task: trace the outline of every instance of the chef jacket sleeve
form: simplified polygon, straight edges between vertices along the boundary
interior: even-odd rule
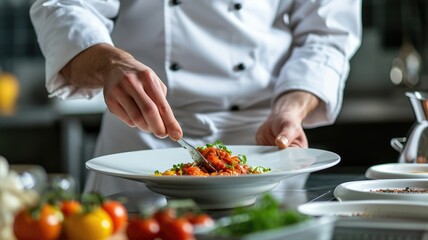
[[[337,117],[341,108],[344,85],[349,73],[349,61],[361,43],[361,0],[301,0],[296,2],[293,10],[288,19],[293,35],[293,49],[288,60],[281,70],[274,94],[275,98],[287,91],[296,90],[302,90],[310,92],[322,100],[322,104],[306,117],[303,123],[304,127],[314,127],[333,123]]]
[[[119,8],[119,0],[37,0],[33,4],[30,10],[30,17],[36,33],[41,50],[46,60],[46,87],[51,97],[58,97],[63,99],[70,98],[91,98],[101,91],[101,89],[80,89],[76,87],[68,85],[59,72],[67,63],[79,53],[90,46],[101,43],[105,43],[113,45],[110,34],[113,28],[113,23],[112,19],[117,15]]]

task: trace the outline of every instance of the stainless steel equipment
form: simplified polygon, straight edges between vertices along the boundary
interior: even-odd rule
[[[416,92],[406,92],[406,95],[409,99],[414,112],[416,117],[416,121],[409,132],[408,136],[404,138],[395,138],[391,139],[391,146],[395,149],[401,153],[398,160],[399,163],[428,163],[428,92],[414,91]]]

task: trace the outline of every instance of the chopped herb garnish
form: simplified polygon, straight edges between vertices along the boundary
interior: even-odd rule
[[[239,153],[238,157],[242,164],[246,164],[247,163],[247,159],[246,155],[240,154]]]
[[[263,173],[271,171],[271,168],[264,167],[260,166],[254,166],[256,167],[251,167],[251,172],[254,173]]]

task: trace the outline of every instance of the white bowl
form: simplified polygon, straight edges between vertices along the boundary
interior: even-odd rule
[[[251,166],[261,166],[271,168],[271,172],[260,174],[233,176],[211,176],[207,177],[193,176],[155,176],[154,171],[164,171],[179,163],[186,163],[192,160],[184,148],[172,148],[129,152],[103,156],[89,160],[86,164],[87,168],[95,172],[142,182],[146,184],[147,188],[168,198],[190,198],[199,204],[201,208],[208,209],[230,208],[249,205],[255,202],[257,196],[274,188],[282,180],[301,174],[317,171],[331,167],[340,162],[340,156],[331,152],[317,149],[289,148],[281,150],[272,146],[228,146],[234,155],[243,154],[247,156],[247,164]]]
[[[394,179],[417,178],[428,178],[428,164],[424,164],[402,163],[389,163],[383,164],[375,165],[369,168],[366,172],[365,176],[370,179]]]
[[[356,181],[343,183],[336,187],[334,191],[334,195],[339,201],[362,200],[399,200],[422,201],[428,202],[428,193],[416,193],[408,192],[410,193],[394,192],[390,193],[375,191],[382,189],[403,189],[408,187],[415,189],[423,189],[428,190],[428,180],[422,179],[384,179],[382,180],[378,180]]]

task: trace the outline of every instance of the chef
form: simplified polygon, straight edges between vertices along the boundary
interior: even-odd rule
[[[349,61],[360,44],[361,34],[361,0],[180,0],[36,0],[31,8],[30,14],[46,64],[46,87],[51,97],[63,99],[91,98],[103,92],[108,111],[104,114],[96,148],[95,156],[135,150],[180,147],[175,141],[182,137],[195,146],[200,146],[220,140],[226,145],[275,145],[280,148],[309,146],[303,129],[333,124],[340,111],[345,83],[349,72]],[[141,183],[120,179],[90,172],[84,191],[97,191],[106,195],[124,191],[144,188]]]

